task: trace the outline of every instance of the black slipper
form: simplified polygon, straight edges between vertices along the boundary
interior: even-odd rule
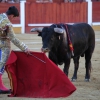
[[[7,90],[0,90],[0,94],[10,94],[11,93],[11,89]]]

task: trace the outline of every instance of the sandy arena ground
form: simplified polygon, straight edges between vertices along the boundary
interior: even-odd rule
[[[76,86],[77,90],[70,96],[66,98],[44,98],[46,99],[42,98],[23,98],[11,97],[7,97],[7,93],[6,95],[1,95],[0,93],[0,100],[100,100],[100,32],[98,31],[95,32],[96,36],[96,44],[94,53],[92,59],[92,65],[93,69],[92,67],[91,78],[91,82],[86,82],[84,81],[85,71],[84,63],[84,58],[81,58],[80,61],[80,66],[78,72],[78,77],[77,81],[73,83]],[[38,34],[23,34],[25,35],[21,34],[17,34],[17,37],[22,41],[28,45],[31,50],[36,51],[40,51],[41,45],[41,38],[36,35]],[[8,88],[10,88],[9,81],[6,71],[5,74],[3,76],[3,80],[5,84]],[[69,76],[70,80],[73,74],[74,64],[73,66],[73,62],[72,60],[69,72]],[[20,50],[17,47],[12,44],[12,49],[15,50]],[[58,67],[62,69],[63,69],[63,65],[61,66]]]

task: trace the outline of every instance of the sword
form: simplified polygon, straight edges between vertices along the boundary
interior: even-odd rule
[[[34,57],[44,63],[46,63],[46,62],[39,58],[30,53],[28,54]]]

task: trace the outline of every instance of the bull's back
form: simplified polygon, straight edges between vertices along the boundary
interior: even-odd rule
[[[71,40],[73,44],[74,50],[76,56],[79,55],[83,54],[89,47],[91,50],[92,53],[94,51],[95,43],[95,35],[94,31],[90,25],[86,23],[76,23],[78,24],[73,24],[70,28],[70,34]]]

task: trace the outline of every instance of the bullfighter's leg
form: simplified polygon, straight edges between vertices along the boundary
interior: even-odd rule
[[[90,77],[91,69],[92,65],[91,67],[91,60],[92,54],[88,49],[85,53],[85,66],[86,70],[85,81],[90,81]]]
[[[0,94],[10,93],[10,90],[4,86],[2,79],[2,76],[5,70],[5,64],[9,56],[10,51],[9,48],[3,48],[1,49],[0,50]]]
[[[80,57],[75,57],[77,58],[73,58],[74,64],[74,73],[72,79],[73,82],[77,80],[77,73],[79,66],[79,61]]]
[[[70,60],[72,59],[69,58],[65,60],[64,70],[63,68],[64,73],[68,76],[69,68],[70,64]]]

